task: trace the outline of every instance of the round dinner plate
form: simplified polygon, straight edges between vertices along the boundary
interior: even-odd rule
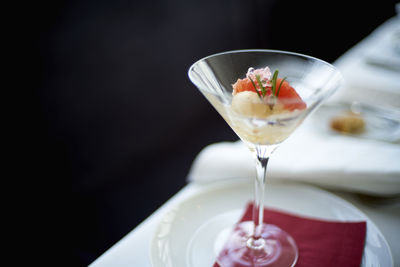
[[[252,182],[231,182],[229,183],[221,183],[205,186],[189,197],[181,201],[167,212],[156,228],[151,244],[151,260],[154,267],[212,266],[222,245],[216,241],[224,238],[216,238],[227,234],[234,223],[238,221],[247,202],[252,200],[253,192]],[[264,205],[299,215],[314,218],[341,221],[367,221],[366,241],[361,266],[393,266],[393,259],[388,244],[380,231],[366,215],[346,201],[332,194],[317,188],[305,185],[285,183],[268,183],[266,189]]]

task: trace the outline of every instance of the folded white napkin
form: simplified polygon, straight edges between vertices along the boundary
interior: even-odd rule
[[[308,120],[276,150],[270,159],[267,172],[267,179],[287,179],[311,183],[326,187],[378,195],[387,195],[400,194],[400,145],[384,142],[323,133],[312,128],[314,120]],[[241,141],[212,144],[203,149],[196,158],[188,176],[190,181],[200,183],[206,183],[223,179],[246,178],[252,178],[255,174],[255,165],[252,154]]]
[[[345,80],[345,86],[340,89],[331,100],[337,99],[351,101],[355,100],[369,104],[390,106],[400,108],[400,16],[389,19],[369,35],[335,61],[334,64],[341,72]]]

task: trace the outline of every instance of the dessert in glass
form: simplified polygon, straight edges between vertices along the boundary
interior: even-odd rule
[[[338,70],[328,63],[313,57],[295,53],[273,50],[236,50],[217,54],[206,57],[194,63],[189,70],[189,78],[251,151],[255,158],[256,168],[253,220],[237,223],[217,258],[217,262],[221,267],[230,266],[294,266],[299,256],[296,241],[287,233],[277,226],[269,224],[263,222],[264,198],[267,165],[271,155],[277,148],[323,100],[330,96],[341,84],[342,78]]]

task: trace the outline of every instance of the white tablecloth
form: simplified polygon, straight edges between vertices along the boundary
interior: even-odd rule
[[[354,100],[374,105],[390,106],[400,108],[400,15],[399,15],[388,20],[359,43],[344,54],[333,63],[339,68],[345,80],[345,85],[331,100],[338,100],[343,99],[347,101]]]
[[[121,240],[90,265],[92,267],[130,267],[134,266],[151,267],[150,254],[150,248],[152,236],[158,222],[169,209],[187,197],[201,190],[201,188],[208,185],[190,184],[186,186],[167,202]],[[400,266],[400,233],[399,229],[400,221],[400,205],[388,206],[376,206],[373,201],[368,202],[363,202],[356,196],[350,193],[330,191],[351,203],[366,214],[376,225],[381,231],[390,246],[394,260],[394,266]]]

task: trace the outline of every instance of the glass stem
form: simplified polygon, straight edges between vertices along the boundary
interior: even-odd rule
[[[269,158],[272,153],[277,147],[277,144],[272,146],[258,146],[256,149],[256,170],[254,200],[253,213],[254,231],[252,239],[256,241],[261,237],[264,211],[264,197],[266,181],[266,174]]]

